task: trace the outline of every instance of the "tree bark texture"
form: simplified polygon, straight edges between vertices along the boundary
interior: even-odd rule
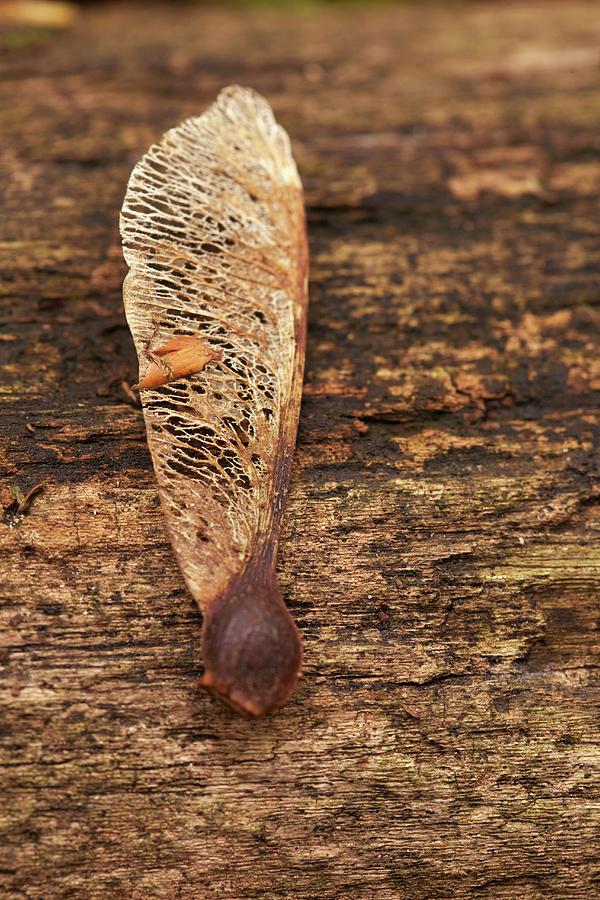
[[[600,18],[597,3],[546,3],[237,10],[174,5],[89,7],[67,32],[0,35],[0,161],[4,196],[0,232],[2,398],[0,448],[5,487],[45,485],[22,514],[9,505],[1,529],[1,892],[8,898],[366,898],[591,898],[598,889],[598,608],[600,569],[598,220],[600,191]],[[166,538],[140,410],[128,390],[138,371],[122,307],[118,215],[131,166],[164,130],[201,111],[232,81],[264,92],[291,136],[305,186],[312,259],[308,357],[299,440],[278,565],[279,583],[305,640],[305,670],[295,697],[281,712],[260,722],[240,718],[198,689],[200,620]]]

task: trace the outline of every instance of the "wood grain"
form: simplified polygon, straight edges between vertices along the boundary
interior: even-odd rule
[[[241,12],[187,7],[91,7],[70,30],[33,45],[5,37],[0,61],[2,366],[0,456],[7,482],[27,489],[46,479],[26,516],[6,519],[1,529],[2,755],[0,886],[7,898],[448,898],[587,898],[598,890],[598,600],[600,587],[598,217],[600,159],[597,6],[577,2],[502,4]],[[140,411],[123,385],[136,380],[136,360],[122,311],[118,215],[128,174],[141,152],[167,128],[203,109],[224,84],[249,83],[266,95],[292,138],[307,195],[312,264],[307,370],[298,449],[280,549],[278,580],[305,643],[305,675],[290,706],[261,722],[242,721],[199,690],[199,615],[183,585],[165,534]]]

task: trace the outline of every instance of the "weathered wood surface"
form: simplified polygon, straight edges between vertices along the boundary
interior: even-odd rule
[[[598,889],[597,618],[600,576],[598,220],[600,188],[600,14],[596,3],[489,5],[446,10],[427,6],[241,13],[170,6],[91,8],[72,29],[33,47],[10,40],[0,60],[2,356],[1,456],[7,482],[26,488],[47,481],[24,518],[1,525],[2,762],[0,885],[8,898],[447,898],[590,898]],[[224,83],[249,83],[266,94],[292,137],[306,187],[312,255],[309,356],[299,443],[278,569],[282,588],[306,641],[306,671],[293,701],[279,714],[260,722],[241,719],[198,690],[200,617],[185,591],[164,532],[140,414],[120,385],[138,374],[119,295],[123,273],[116,221],[129,171],[141,152],[168,127],[204,108]]]

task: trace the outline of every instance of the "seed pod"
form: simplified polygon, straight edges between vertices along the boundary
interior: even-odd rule
[[[200,683],[234,707],[257,717],[279,706],[294,688],[303,656],[298,633],[281,596],[274,574],[278,537],[297,430],[305,346],[308,261],[302,190],[286,133],[276,123],[267,102],[251,90],[233,87],[224,90],[205,114],[168,131],[133,169],[121,216],[124,256],[130,268],[123,288],[126,314],[140,360],[140,388],[149,444],[169,535],[188,587],[204,612],[203,642],[205,672]]]

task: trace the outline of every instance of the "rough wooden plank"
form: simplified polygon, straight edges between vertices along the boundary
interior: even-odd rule
[[[598,881],[597,608],[600,581],[598,296],[599,18],[594,3],[444,8],[425,6],[288,12],[153,8],[152,16],[124,5],[87,11],[71,32],[5,53],[0,62],[0,117],[4,215],[0,224],[3,368],[0,453],[7,481],[25,487],[47,481],[25,517],[1,527],[2,773],[0,884],[7,898],[130,897],[590,898]],[[306,670],[295,700],[279,714],[258,724],[237,718],[197,690],[199,622],[164,535],[140,414],[121,385],[136,376],[135,360],[121,307],[117,216],[129,170],[139,155],[165,128],[202,109],[224,83],[248,82],[266,94],[294,140],[307,191],[312,258],[309,358],[299,444],[278,575],[306,643]]]

